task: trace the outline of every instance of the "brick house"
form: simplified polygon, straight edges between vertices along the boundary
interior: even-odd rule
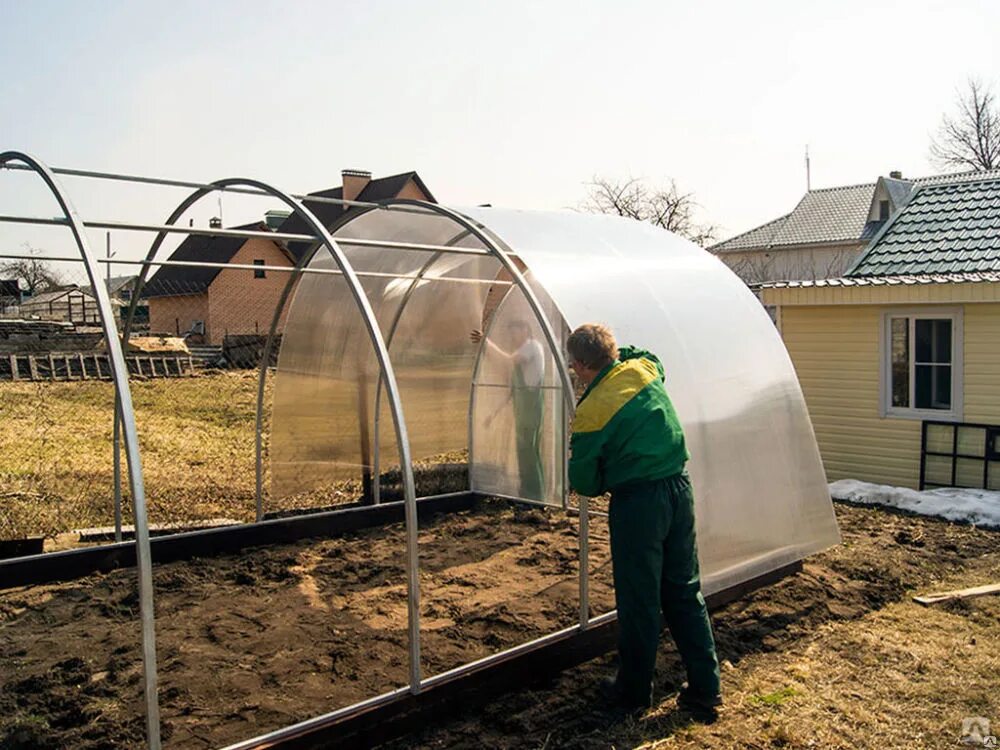
[[[150,332],[154,334],[184,335],[191,334],[207,344],[220,344],[227,334],[267,334],[277,304],[288,278],[288,273],[262,270],[163,266],[149,279],[141,295],[149,301]],[[288,243],[260,238],[225,237],[195,234],[187,237],[170,256],[170,260],[252,265],[293,267],[309,247],[309,243],[299,242]],[[435,200],[415,171],[372,180],[370,173],[356,170],[343,170],[343,186],[310,194],[320,197],[373,202],[396,198]],[[282,233],[308,234],[309,230],[300,216],[269,212],[268,221],[235,227],[242,230],[257,231],[277,230]],[[304,203],[328,229],[344,217],[345,208],[341,205],[311,202],[307,199]],[[279,333],[284,325],[283,318],[279,323]]]

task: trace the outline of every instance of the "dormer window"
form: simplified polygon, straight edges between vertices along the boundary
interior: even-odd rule
[[[879,221],[887,221],[889,217],[889,213],[890,209],[888,200],[879,200]]]

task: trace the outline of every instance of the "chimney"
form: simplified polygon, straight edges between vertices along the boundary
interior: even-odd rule
[[[890,178],[897,179],[902,179],[902,175],[901,171],[895,170],[894,171],[890,171],[889,176]]]
[[[209,221],[209,227],[213,229],[222,229],[222,222],[221,218],[217,217],[212,217]]]
[[[343,190],[343,199],[352,201],[357,199],[360,194],[371,180],[371,172],[362,170],[346,169],[342,170]]]

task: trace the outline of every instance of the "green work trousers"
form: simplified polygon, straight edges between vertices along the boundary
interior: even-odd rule
[[[649,702],[659,636],[662,627],[661,610],[687,672],[689,686],[694,693],[714,698],[720,692],[720,674],[713,636],[705,602],[701,592],[695,528],[693,490],[687,474],[683,473],[665,479],[628,484],[612,490],[609,517],[610,537],[619,631],[619,685],[628,700],[637,703]]]

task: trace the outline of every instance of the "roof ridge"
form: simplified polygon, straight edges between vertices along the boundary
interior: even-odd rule
[[[385,175],[377,178],[373,178],[369,181],[371,182],[394,179],[402,177],[411,177],[417,174],[416,170],[411,170],[389,175]]]
[[[807,190],[807,194],[821,192],[827,192],[860,188],[865,187],[870,187],[874,189],[877,183],[875,182],[871,182],[869,183],[861,183],[849,185],[836,186],[812,189]]]
[[[957,181],[966,181],[973,182],[1000,179],[1000,168],[988,170],[968,170],[960,172],[938,174],[915,178],[906,179],[902,180],[920,184],[927,183],[948,184]]]

